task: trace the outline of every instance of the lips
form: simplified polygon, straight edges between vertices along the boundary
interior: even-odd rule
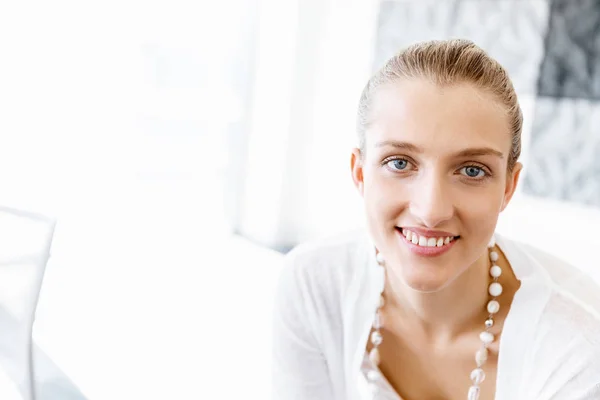
[[[460,236],[456,236],[446,232],[423,230],[424,229],[403,228],[397,227],[396,230],[401,237],[403,242],[407,245],[411,252],[421,256],[437,256],[442,254],[452,248]]]

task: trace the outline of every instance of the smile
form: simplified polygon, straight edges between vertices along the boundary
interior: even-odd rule
[[[459,236],[448,236],[437,233],[430,233],[427,235],[420,234],[409,229],[396,227],[396,230],[404,243],[408,245],[409,249],[414,253],[421,256],[435,256],[440,255],[452,248]]]
[[[448,244],[456,238],[453,236],[445,236],[429,237],[418,234],[408,229],[402,228],[401,232],[407,240],[411,242],[416,245],[423,247],[441,247]]]

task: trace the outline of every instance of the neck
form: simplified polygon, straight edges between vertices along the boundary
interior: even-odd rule
[[[488,287],[490,281],[488,256],[487,252],[450,284],[441,290],[434,292],[419,292],[407,286],[393,274],[387,273],[386,284],[384,292],[392,312],[399,314],[398,321],[403,321],[402,325],[412,330],[417,329],[419,333],[433,340],[449,341],[464,333],[481,326],[487,315],[486,305],[489,298]]]

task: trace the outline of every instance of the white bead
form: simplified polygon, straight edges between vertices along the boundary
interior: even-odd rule
[[[485,377],[485,372],[480,368],[475,368],[471,373],[470,377],[474,385],[478,385],[484,381]]]
[[[496,237],[492,236],[488,244],[488,248],[492,248],[495,247],[496,243],[495,238]]]
[[[382,336],[380,332],[378,331],[373,331],[371,335],[371,342],[374,346],[378,346],[381,344],[382,340]]]
[[[486,329],[487,328],[489,328],[493,327],[494,323],[494,320],[492,318],[488,318],[485,322]]]
[[[487,361],[488,357],[488,352],[487,348],[483,347],[477,351],[475,357],[476,362],[478,366],[481,366]]]
[[[490,275],[495,278],[496,278],[500,277],[502,273],[502,268],[497,265],[493,265],[490,269]]]
[[[480,388],[477,386],[471,386],[469,389],[468,396],[468,400],[479,400],[480,392]]]
[[[380,378],[380,374],[379,371],[372,369],[373,370],[369,370],[367,374],[367,378],[371,381],[375,381],[379,379]]]
[[[494,314],[498,312],[500,308],[500,306],[499,302],[495,300],[492,300],[488,302],[487,306],[487,310],[490,314]]]
[[[494,340],[494,335],[489,332],[485,331],[480,333],[480,339],[483,343],[487,345],[491,344]]]
[[[376,366],[378,366],[380,363],[380,356],[379,352],[377,348],[373,348],[369,353],[369,358],[372,363]]]
[[[492,296],[496,297],[502,294],[503,289],[501,284],[497,282],[494,282],[490,284],[489,289],[489,294]]]
[[[497,252],[493,251],[491,251],[489,255],[491,260],[494,262],[498,260],[499,258],[499,256]]]
[[[382,254],[382,253],[378,252],[380,253],[377,253],[376,257],[378,264],[383,265],[385,262],[385,260]]]

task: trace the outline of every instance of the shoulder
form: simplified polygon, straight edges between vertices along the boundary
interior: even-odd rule
[[[291,323],[298,329],[308,329],[319,341],[323,340],[323,332],[334,332],[340,328],[347,293],[351,290],[352,282],[362,282],[360,273],[366,273],[366,268],[360,268],[366,257],[369,240],[366,233],[355,231],[301,244],[285,255],[276,293],[275,306],[281,318],[297,320]]]
[[[591,318],[600,320],[600,284],[591,276],[579,268],[569,263],[557,256],[541,249],[524,243],[502,238],[503,248],[507,250],[507,256],[518,279],[536,280],[543,286],[547,287],[551,295],[551,303],[564,312],[575,312],[579,311],[589,314]]]
[[[553,289],[543,314],[537,323],[535,339],[532,344],[534,348],[530,362],[529,380],[541,384],[531,386],[538,391],[532,398],[542,398],[571,399],[574,393],[579,393],[581,399],[597,399],[600,394],[600,315],[595,308],[584,302],[579,298],[567,292]],[[553,377],[551,382],[545,381],[549,376]]]
[[[536,247],[517,242],[504,240],[514,259],[522,265],[516,266],[529,282],[539,288],[536,293],[547,292],[547,300],[539,317],[535,322],[535,335],[532,343],[529,376],[530,380],[540,383],[540,386],[532,385],[531,390],[538,390],[533,398],[548,396],[548,398],[570,398],[568,393],[589,393],[600,384],[600,286],[587,274],[558,257]],[[564,381],[563,385],[548,385],[538,380],[551,375],[555,378],[555,382]],[[522,307],[531,307],[524,303]]]
[[[299,295],[315,298],[321,298],[326,296],[330,298],[345,291],[352,281],[356,279],[356,274],[365,271],[365,268],[359,268],[367,261],[369,243],[368,234],[363,230],[354,230],[303,243],[297,246],[284,256],[279,287],[284,289],[294,287]]]
[[[312,296],[319,292],[338,292],[351,281],[366,257],[366,250],[368,246],[368,236],[364,230],[355,230],[303,243],[297,246],[285,255],[281,275],[283,281],[294,281],[294,285],[299,285],[304,292],[310,291]]]
[[[600,312],[597,291],[589,291],[582,282],[581,291],[577,293],[558,287],[552,288],[548,301],[539,322],[538,334],[540,339],[549,342],[551,346],[556,345],[553,351],[564,348],[565,344],[572,344],[571,351],[578,351],[589,354],[595,354],[600,363]]]

